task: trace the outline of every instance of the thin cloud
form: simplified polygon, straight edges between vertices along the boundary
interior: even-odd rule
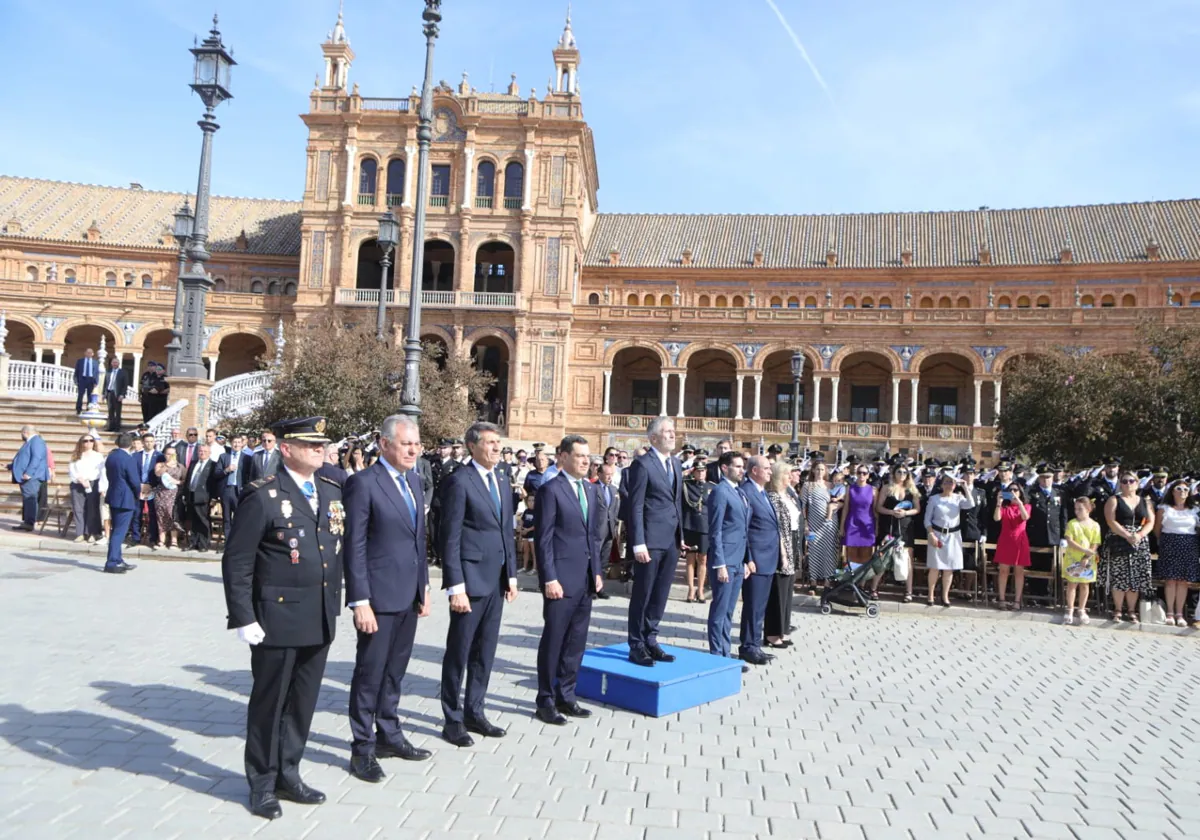
[[[804,45],[777,5],[773,0],[766,0],[767,4],[776,16],[810,70],[816,81],[832,105],[837,109],[837,104],[830,88],[813,61]]]

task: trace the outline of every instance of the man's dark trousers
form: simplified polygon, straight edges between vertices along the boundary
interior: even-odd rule
[[[478,721],[484,718],[484,702],[498,640],[502,614],[503,591],[498,587],[486,596],[469,597],[471,611],[467,613],[451,612],[444,664],[441,694],[443,711],[446,727],[460,726],[466,721]],[[469,673],[465,696],[465,707],[458,705],[464,673]]]
[[[135,513],[134,509],[122,508],[110,508],[112,523],[107,550],[106,567],[118,566],[123,562],[122,553],[122,547]]]
[[[117,432],[121,431],[122,413],[122,403],[115,395],[110,393],[107,402],[107,422],[106,431]]]
[[[743,580],[743,570],[741,563],[731,566],[727,566],[728,582],[720,582],[715,571],[710,570],[709,576],[713,588],[707,628],[710,653],[727,657],[731,652],[732,622]]]
[[[536,703],[539,708],[553,708],[555,704],[570,704],[576,701],[575,689],[580,665],[585,649],[592,608],[591,586],[587,585],[572,597],[557,599],[544,599],[543,606],[544,629],[539,643],[537,664],[538,684]]]
[[[771,586],[773,581],[773,575],[750,574],[746,576],[742,586],[743,602],[740,629],[740,644],[739,651],[744,654],[752,650],[761,652],[765,614]]]
[[[298,769],[308,737],[329,650],[329,644],[303,647],[269,647],[259,644],[250,647],[253,682],[247,712],[247,738],[245,752],[245,767],[248,783],[253,792],[274,791],[278,782],[295,787],[301,782]],[[281,707],[282,713],[278,730],[273,732],[272,722]]]
[[[78,390],[77,394],[76,413],[80,413],[90,400],[90,396],[96,387],[97,381],[94,377],[80,379],[77,386]]]
[[[418,622],[418,611],[410,609],[397,613],[375,613],[378,629],[372,634],[358,632],[356,666],[352,679],[349,709],[352,738],[352,754],[358,756],[373,755],[376,743],[395,744],[402,742],[398,708],[401,697],[401,683],[410,660]]]
[[[666,607],[678,563],[678,546],[663,550],[650,549],[648,553],[651,559],[649,563],[633,562],[633,581],[628,622],[629,648],[653,646],[657,644],[658,628]],[[628,550],[632,556],[632,546]]]

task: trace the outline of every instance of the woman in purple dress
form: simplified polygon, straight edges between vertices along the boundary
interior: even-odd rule
[[[846,548],[847,561],[854,567],[870,560],[875,542],[875,516],[876,490],[869,482],[870,473],[866,464],[858,464],[855,470],[855,481],[846,492],[847,499],[842,522],[842,543]]]

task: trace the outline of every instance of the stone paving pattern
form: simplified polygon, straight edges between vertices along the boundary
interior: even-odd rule
[[[225,630],[219,568],[214,564],[146,561],[125,577],[101,575],[97,556],[5,547],[0,552],[0,609],[6,617],[0,707],[0,837],[27,838],[478,838],[624,839],[793,838],[1072,838],[1076,840],[1135,840],[1196,836],[1200,817],[1200,775],[1196,771],[1200,664],[1191,634],[1136,633],[1096,621],[1088,628],[964,615],[889,613],[878,619],[797,613],[796,647],[746,676],[741,695],[657,720],[592,704],[595,716],[560,729],[531,718],[541,603],[527,592],[506,609],[488,713],[510,734],[461,751],[441,742],[437,687],[448,612],[441,602],[421,624],[403,706],[411,740],[435,751],[428,763],[384,760],[387,782],[375,787],[349,777],[346,708],[355,641],[348,615],[340,623],[303,769],[306,781],[330,795],[325,806],[284,804],[284,818],[270,824],[248,815],[241,757],[249,668],[247,649]],[[671,603],[663,641],[701,647],[706,606]],[[622,642],[626,601],[615,598],[596,604],[590,644]]]

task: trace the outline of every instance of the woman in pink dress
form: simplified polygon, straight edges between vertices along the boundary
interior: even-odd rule
[[[1001,523],[1001,531],[993,559],[998,566],[997,592],[999,609],[1010,608],[1005,599],[1010,570],[1015,570],[1013,609],[1022,610],[1025,569],[1031,565],[1030,545],[1026,529],[1032,507],[1027,503],[1022,486],[1014,482],[1001,493],[1002,503],[995,508],[994,519]]]

